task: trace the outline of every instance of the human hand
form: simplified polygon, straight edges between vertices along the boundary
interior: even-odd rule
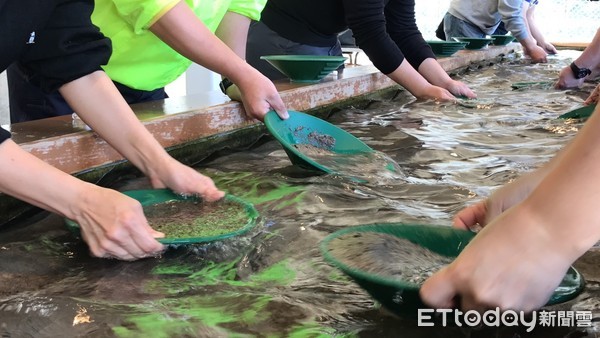
[[[577,88],[582,86],[584,79],[576,79],[571,68],[568,66],[563,68],[559,74],[559,78],[555,84],[555,88],[558,89]]]
[[[459,211],[453,219],[453,226],[460,229],[470,230],[474,230],[477,226],[484,227],[508,209],[526,199],[537,185],[541,176],[539,172],[534,171],[523,175],[518,179],[499,188],[486,199],[471,205]]]
[[[558,52],[554,45],[553,45],[550,43],[543,41],[545,42],[538,42],[538,45],[548,54],[558,54]]]
[[[201,174],[195,170],[171,158],[165,165],[160,167],[155,173],[149,175],[152,186],[156,189],[163,188],[168,188],[177,193],[185,195],[198,195],[203,199],[209,202],[219,200],[224,196],[224,192],[218,189],[210,178]]]
[[[585,105],[597,104],[600,96],[600,84],[599,84],[584,102],[584,106]]]
[[[243,81],[237,84],[240,92],[240,96],[246,112],[249,116],[257,119],[263,121],[267,112],[274,109],[282,119],[287,119],[289,115],[285,106],[274,84],[266,77],[252,67],[252,71],[245,76]]]
[[[477,96],[467,85],[459,81],[453,80],[451,80],[445,87],[449,92],[456,96],[463,96],[472,99],[476,98]]]
[[[413,94],[420,99],[429,99],[437,101],[454,101],[457,99],[447,89],[433,85],[429,85],[421,92]]]
[[[153,256],[161,252],[165,248],[155,238],[164,237],[163,233],[154,230],[149,226],[140,203],[134,199],[116,191],[85,183],[80,196],[73,205],[73,220],[79,224],[82,237],[86,242],[93,256],[105,258],[115,258],[123,260],[133,260]]]
[[[546,51],[542,48],[536,45],[531,46],[533,47],[528,48],[524,48],[525,54],[529,56],[531,59],[533,63],[546,63],[547,61],[547,55]]]
[[[502,310],[531,311],[544,305],[561,281],[571,263],[561,248],[562,240],[548,231],[543,219],[527,211],[519,205],[503,214],[476,235],[455,261],[429,278],[422,286],[420,294],[425,303],[436,308],[450,308],[459,307],[465,310],[474,310],[485,311],[486,309],[498,307]]]

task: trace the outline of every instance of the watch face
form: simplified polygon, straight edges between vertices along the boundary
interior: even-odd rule
[[[586,68],[580,68],[572,62],[570,66],[576,79],[581,79],[591,74],[591,70]]]
[[[579,79],[582,78],[583,78],[591,74],[591,71],[589,69],[585,68],[581,69],[580,69],[578,77]]]

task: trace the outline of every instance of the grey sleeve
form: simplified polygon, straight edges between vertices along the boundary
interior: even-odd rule
[[[510,31],[515,38],[520,41],[530,36],[526,24],[525,20],[522,15],[522,6],[523,0],[500,0],[498,6],[498,12],[499,12],[507,30]]]

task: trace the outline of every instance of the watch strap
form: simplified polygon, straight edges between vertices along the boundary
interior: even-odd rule
[[[233,85],[234,83],[227,78],[224,78],[220,81],[219,86],[219,87],[224,94],[226,94],[227,89]]]
[[[584,78],[592,73],[590,69],[586,68],[581,68],[576,65],[573,61],[570,65],[570,67],[576,79],[580,79]]]

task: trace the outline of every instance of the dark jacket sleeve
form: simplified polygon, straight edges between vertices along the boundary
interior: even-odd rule
[[[37,84],[44,90],[49,92],[57,89],[64,84],[101,69],[101,66],[107,63],[111,53],[111,47],[110,40],[102,35],[97,27],[93,25],[90,18],[94,5],[93,0],[61,0],[55,7],[46,25],[35,32],[34,43],[28,44],[19,60],[23,68],[30,74],[35,74]]]
[[[10,132],[2,128],[0,128],[0,143],[1,143],[10,138],[11,136]]]
[[[411,65],[417,69],[424,60],[428,58],[435,58],[435,55],[429,45],[424,39],[416,24],[415,9],[415,0],[391,0],[385,9],[386,24],[387,30],[391,37],[395,42]]]
[[[428,57],[435,57],[429,46],[423,39],[417,27],[414,10],[415,0],[343,0],[348,27],[352,29],[357,44],[369,57],[375,66],[384,74],[388,74],[397,69],[405,58],[416,68]]]

